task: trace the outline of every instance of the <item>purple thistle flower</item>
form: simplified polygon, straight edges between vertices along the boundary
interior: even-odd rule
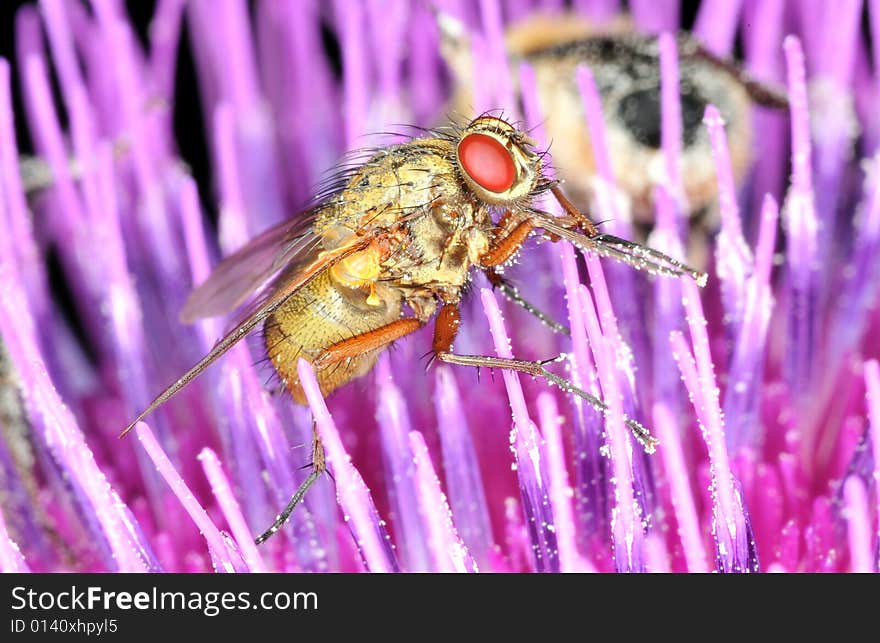
[[[177,319],[188,291],[207,277],[212,265],[268,226],[297,212],[346,150],[403,140],[392,132],[402,121],[427,128],[442,121],[450,88],[435,15],[421,2],[257,3],[250,14],[245,0],[160,0],[145,42],[118,0],[43,0],[22,5],[15,18],[15,51],[0,63],[0,565],[1,571],[538,571],[809,572],[880,571],[880,151],[876,115],[880,89],[880,1],[867,2],[872,49],[858,31],[862,2],[829,3],[703,0],[693,32],[715,55],[728,56],[742,32],[746,69],[757,78],[788,87],[789,113],[753,109],[753,162],[743,181],[735,180],[723,118],[709,105],[704,118],[717,176],[719,227],[703,240],[710,286],[654,277],[571,248],[531,241],[504,274],[541,308],[570,327],[570,337],[553,332],[476,281],[455,346],[458,353],[559,360],[547,367],[608,404],[603,413],[561,388],[511,372],[493,375],[445,365],[422,372],[430,335],[422,330],[382,355],[376,370],[323,399],[309,363],[298,363],[308,408],[274,394],[260,343],[242,343],[123,441],[115,437],[131,418],[211,347],[226,323],[215,319],[184,326]],[[504,29],[537,9],[561,11],[559,1],[438,0],[435,4],[471,35],[473,113],[500,108],[544,144],[552,107],[542,103],[535,67],[506,56]],[[682,171],[682,67],[673,34],[682,11],[679,1],[628,3],[635,30],[659,35],[662,168],[656,185],[650,245],[675,257],[689,247]],[[582,177],[594,196],[590,215],[619,237],[635,237],[609,154],[610,139],[592,71],[582,66],[570,81],[581,99],[597,172]],[[175,82],[183,39],[192,50],[202,123],[211,176],[189,175],[173,117],[184,105]],[[323,441],[329,467],[277,535],[258,547],[252,539],[270,525],[307,474],[314,428]],[[30,139],[46,186],[28,195],[18,162]],[[573,10],[599,24],[622,10],[619,0],[578,0]],[[650,456],[626,426],[629,419],[647,426],[660,442]]]

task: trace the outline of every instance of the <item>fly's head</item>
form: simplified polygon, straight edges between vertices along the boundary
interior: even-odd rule
[[[525,133],[503,120],[492,116],[482,116],[473,121],[461,131],[456,147],[456,165],[461,178],[471,194],[480,202],[487,205],[514,207],[527,201],[538,192],[550,185],[542,173],[542,155],[535,150],[536,142]]]

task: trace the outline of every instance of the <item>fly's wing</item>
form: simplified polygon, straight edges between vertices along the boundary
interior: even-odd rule
[[[320,241],[311,231],[316,211],[311,210],[294,222],[286,221],[264,231],[239,250],[226,258],[217,266],[206,280],[191,292],[180,314],[182,323],[191,323],[199,319],[221,315],[236,309],[254,292],[269,281],[271,277],[283,269],[294,269],[298,265],[306,265],[313,261]]]
[[[223,272],[217,278],[213,275],[190,297],[199,300],[207,297],[204,293],[213,292],[225,284],[236,289],[235,296],[226,298],[224,304],[245,297],[263,282],[256,280],[257,271],[248,279],[237,280],[235,274],[235,267],[248,268],[240,262],[259,257],[266,264],[259,274],[270,275],[282,268],[285,269],[266,287],[266,296],[240,321],[220,339],[210,352],[180,378],[166,388],[120,435],[125,435],[140,421],[177,393],[215,361],[229,350],[276,310],[289,298],[319,274],[342,259],[367,246],[373,238],[373,234],[352,237],[349,241],[332,250],[321,251],[318,237],[310,231],[298,235],[279,252],[273,254],[274,261],[266,262],[263,247],[264,240],[262,235],[246,247],[222,263]],[[205,299],[206,305],[210,304],[210,299]],[[268,231],[276,234],[275,229]]]

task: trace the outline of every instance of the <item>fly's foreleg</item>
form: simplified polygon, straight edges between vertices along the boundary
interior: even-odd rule
[[[554,331],[561,334],[570,335],[570,331],[565,325],[558,322],[520,295],[517,289],[503,278],[496,268],[507,262],[516,254],[535,227],[531,220],[527,219],[511,227],[512,220],[509,211],[501,220],[495,230],[493,246],[480,258],[480,264],[493,287],[499,289],[505,297],[528,312]]]

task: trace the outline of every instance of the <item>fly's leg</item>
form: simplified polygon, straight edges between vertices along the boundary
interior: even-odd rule
[[[604,415],[608,410],[608,405],[601,399],[577,387],[570,381],[551,372],[545,368],[545,364],[556,361],[560,358],[541,362],[498,357],[469,355],[461,355],[449,352],[437,354],[437,358],[446,363],[464,366],[494,368],[505,369],[543,378],[557,386],[565,392],[576,395],[587,402],[594,409]],[[644,425],[631,418],[624,416],[624,421],[637,441],[641,444],[647,454],[654,453],[659,442]]]
[[[366,332],[336,343],[324,350],[313,363],[315,367],[331,365],[378,349],[418,329],[423,324],[414,318],[404,318],[371,331]],[[317,427],[313,420],[312,469],[309,475],[301,484],[285,508],[277,517],[274,523],[255,540],[256,544],[261,544],[278,531],[287,521],[294,510],[303,500],[307,492],[315,482],[327,469],[324,448],[317,430]]]
[[[546,364],[559,360],[560,358],[542,362],[488,356],[460,355],[452,352],[452,345],[458,329],[459,308],[453,304],[446,304],[441,311],[434,328],[433,349],[435,357],[443,362],[455,365],[505,369],[528,374],[535,377],[541,377],[554,384],[567,393],[572,393],[585,400],[592,408],[604,414],[608,411],[608,405],[603,401],[577,387],[568,380],[553,373],[545,368]],[[647,453],[654,453],[658,442],[645,426],[633,419],[625,417],[625,422]]]
[[[534,229],[534,225],[530,219],[525,219],[510,227],[509,217],[505,216],[495,229],[495,239],[492,247],[480,257],[480,266],[484,268],[494,268],[502,265],[508,261],[521,249],[522,245]]]
[[[674,277],[689,276],[701,287],[705,286],[708,277],[706,273],[696,270],[652,248],[607,234],[600,233],[597,227],[567,199],[558,186],[554,185],[550,190],[565,212],[564,216],[559,217],[539,210],[531,210],[531,217],[527,221],[532,227],[543,228],[545,235],[552,241],[566,240],[583,250],[624,262],[636,269],[651,273]]]
[[[513,220],[509,210],[502,218],[494,231],[494,244],[487,252],[480,257],[480,264],[491,284],[502,292],[506,298],[521,307],[557,333],[570,335],[570,330],[565,326],[555,321],[548,315],[529,302],[520,295],[517,289],[505,280],[496,269],[511,259],[520,249],[522,245],[534,228],[533,223],[528,219],[517,222]]]
[[[419,329],[423,324],[415,318],[403,318],[376,329],[354,336],[336,343],[324,350],[313,362],[313,366],[316,368],[337,363],[349,358],[356,357],[385,346]]]
[[[595,224],[576,207],[565,195],[556,184],[551,188],[551,192],[565,212],[567,216],[574,220],[579,228],[585,233],[587,237],[594,238],[600,234],[598,229]]]
[[[297,506],[303,501],[305,495],[318,478],[326,471],[326,462],[324,448],[317,430],[317,423],[313,420],[312,426],[313,432],[312,457],[312,470],[309,475],[300,485],[285,508],[276,518],[273,524],[254,540],[257,545],[261,544],[281,529]]]
[[[546,326],[555,332],[563,335],[570,336],[571,332],[567,326],[555,320],[549,315],[538,308],[521,295],[516,287],[506,280],[493,269],[489,268],[484,270],[485,275],[494,288],[498,289],[504,296],[508,300],[524,309],[527,312],[535,317]]]

